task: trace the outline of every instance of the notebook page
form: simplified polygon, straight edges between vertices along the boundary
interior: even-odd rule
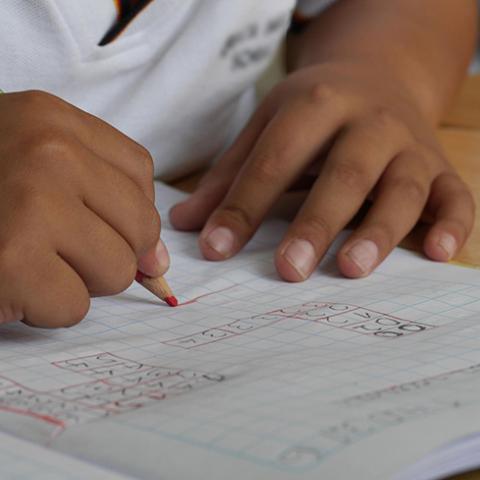
[[[473,470],[479,466],[480,450],[480,434],[475,434],[457,440],[446,445],[430,453],[419,461],[412,465],[395,476],[393,480],[409,480],[414,478],[416,480],[435,480],[448,477]]]
[[[128,480],[126,476],[120,475],[55,452],[51,450],[0,432],[0,465],[1,479],[6,480],[86,480]]]
[[[172,231],[163,213],[163,237],[171,252],[172,266],[167,278],[182,306],[174,309],[167,307],[138,285],[115,297],[94,300],[88,318],[75,328],[55,331],[34,330],[20,324],[0,328],[0,425],[4,431],[137,478],[166,479],[201,478],[276,479],[343,478],[354,473],[356,478],[387,478],[437,447],[460,436],[480,430],[480,273],[474,270],[435,264],[407,251],[397,250],[370,278],[348,281],[337,274],[333,254],[328,254],[320,269],[307,283],[289,284],[278,280],[272,260],[274,248],[287,224],[272,220],[265,224],[244,252],[228,262],[214,263],[203,261],[197,249],[197,235]],[[179,194],[158,186],[157,201],[163,212]]]

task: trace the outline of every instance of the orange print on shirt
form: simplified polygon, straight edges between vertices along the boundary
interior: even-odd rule
[[[104,46],[114,41],[128,26],[132,21],[147,5],[154,0],[114,0],[117,11],[117,17],[114,23],[99,42],[98,46]]]

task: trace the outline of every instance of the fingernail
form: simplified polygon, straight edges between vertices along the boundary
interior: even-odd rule
[[[168,268],[170,261],[169,255],[167,250],[162,240],[159,240],[156,246],[155,251],[155,256],[159,266],[163,272]]]
[[[138,269],[147,276],[156,277],[163,275],[168,268],[170,260],[168,252],[162,240],[159,240],[156,246],[149,251],[140,258],[138,262]]]
[[[205,240],[208,245],[218,253],[225,257],[230,256],[233,252],[234,247],[235,237],[232,231],[225,227],[217,227],[207,236]]]
[[[314,247],[309,241],[301,239],[294,239],[288,246],[283,255],[284,257],[301,276],[304,279],[308,277],[316,266],[316,255]]]
[[[453,256],[454,256],[457,250],[457,243],[455,237],[453,237],[453,235],[446,233],[442,233],[439,238],[438,244],[446,253],[449,261]]]
[[[376,244],[372,241],[368,240],[361,240],[356,242],[353,246],[346,254],[356,265],[360,269],[363,274],[367,274],[371,272],[375,266],[378,260],[378,248]]]

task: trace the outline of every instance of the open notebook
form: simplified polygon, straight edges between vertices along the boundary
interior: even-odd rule
[[[339,276],[330,253],[317,273],[304,284],[288,284],[278,280],[272,261],[273,248],[287,224],[273,220],[265,224],[244,252],[225,263],[209,263],[199,257],[195,234],[173,232],[164,221],[163,235],[173,257],[168,279],[183,306],[173,309],[163,305],[137,284],[117,297],[96,299],[87,319],[75,328],[51,331],[31,329],[21,324],[0,327],[0,461],[2,478],[25,478],[48,479],[106,478],[185,479],[263,479],[374,478],[427,479],[480,463],[479,438],[473,435],[480,430],[480,273],[472,269],[434,264],[411,252],[398,250],[368,279],[348,280]],[[157,184],[158,207],[164,211],[180,194]]]

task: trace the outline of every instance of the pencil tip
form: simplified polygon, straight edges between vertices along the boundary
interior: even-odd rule
[[[174,307],[178,306],[178,301],[175,296],[169,296],[165,298],[165,301],[169,306]]]

